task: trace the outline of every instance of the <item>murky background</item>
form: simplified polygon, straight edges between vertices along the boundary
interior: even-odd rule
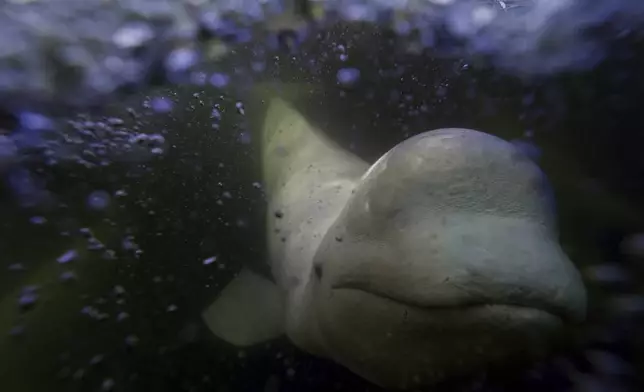
[[[643,6],[627,1],[596,3],[536,1],[517,2],[389,2],[406,9],[394,24],[382,1],[351,1],[335,6],[334,21],[315,30],[290,29],[304,13],[301,7],[285,8],[282,20],[256,12],[256,6],[273,7],[269,2],[73,2],[66,6],[36,1],[8,2],[0,29],[13,30],[14,41],[3,30],[0,57],[1,108],[0,146],[0,391],[375,391],[379,389],[329,361],[306,355],[284,339],[241,350],[214,339],[199,317],[202,310],[245,264],[266,270],[264,218],[266,212],[257,141],[244,100],[254,85],[266,81],[318,86],[296,105],[313,123],[323,125],[340,144],[372,162],[397,143],[419,132],[442,127],[475,128],[517,143],[538,162],[554,186],[563,248],[585,276],[590,296],[589,320],[572,338],[572,348],[530,368],[450,382],[445,390],[636,391],[644,386],[644,342],[639,332],[644,311],[644,188],[640,133],[644,125]],[[219,23],[206,39],[203,20],[214,21],[212,12],[226,8],[251,13],[257,27],[244,29]],[[510,19],[472,18],[472,7],[486,3]],[[150,21],[161,15],[185,28],[181,34],[154,34],[164,30]],[[424,7],[451,7],[449,13]],[[471,25],[486,25],[485,34]]]

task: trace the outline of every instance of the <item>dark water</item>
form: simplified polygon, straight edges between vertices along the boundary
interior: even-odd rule
[[[329,361],[308,356],[283,339],[241,351],[213,338],[200,321],[199,313],[244,264],[265,271],[264,230],[265,199],[261,185],[256,135],[249,124],[252,113],[241,114],[236,106],[244,91],[191,86],[145,92],[127,102],[113,102],[102,114],[122,117],[128,126],[139,124],[142,130],[165,135],[166,153],[141,163],[119,162],[105,168],[84,169],[74,165],[43,166],[38,162],[26,165],[47,191],[36,207],[20,207],[6,183],[0,213],[0,388],[4,391],[375,391],[380,390]],[[519,139],[541,150],[540,163],[555,188],[562,245],[582,273],[597,265],[622,272],[628,278],[606,286],[586,272],[591,309],[587,325],[571,337],[571,347],[531,369],[499,369],[473,379],[451,381],[439,389],[502,391],[524,390],[579,391],[640,390],[643,384],[644,343],[638,333],[643,309],[642,246],[627,253],[625,243],[644,231],[644,167],[640,133],[644,125],[644,82],[642,41],[623,39],[614,44],[605,60],[595,68],[525,81],[470,59],[441,57],[430,51],[418,56],[401,53],[390,35],[355,26],[334,30],[304,46],[295,56],[280,51],[259,78],[289,82],[313,81],[325,89],[298,102],[298,109],[332,133],[337,142],[372,162],[400,141],[426,130],[444,127],[475,128],[510,140]],[[359,83],[348,90],[336,84],[337,70],[348,66],[362,69]],[[146,97],[171,96],[172,110],[164,114],[141,106]],[[110,195],[107,207],[88,206],[88,196],[99,189]],[[348,62],[328,54],[338,42],[354,48]],[[226,67],[251,67],[243,49]],[[71,249],[77,249],[78,257],[66,263],[54,260]],[[85,250],[93,237],[101,241],[106,248]],[[631,308],[621,309],[615,298],[631,298]],[[212,120],[214,104],[221,114],[221,121]],[[202,261],[216,255],[216,262],[206,265]],[[126,114],[126,107],[134,107],[136,115]],[[230,82],[243,86],[243,76]]]

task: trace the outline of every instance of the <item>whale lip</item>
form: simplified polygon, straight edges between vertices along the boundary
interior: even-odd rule
[[[361,287],[361,285],[350,283],[344,283],[331,286],[331,290],[353,290],[369,294],[398,304],[407,306],[426,311],[431,310],[451,310],[460,309],[464,310],[473,309],[477,309],[487,306],[504,306],[510,308],[517,308],[538,310],[565,322],[575,322],[575,317],[567,312],[559,306],[553,304],[549,304],[545,301],[531,298],[509,300],[500,299],[496,300],[482,299],[479,301],[472,299],[462,301],[454,303],[439,304],[433,303],[429,304],[396,297],[386,293],[370,288]]]

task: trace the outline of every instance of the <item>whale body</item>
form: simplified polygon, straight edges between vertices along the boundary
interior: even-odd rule
[[[583,321],[586,311],[586,293],[580,274],[560,247],[552,197],[543,172],[514,145],[494,136],[474,130],[453,128],[425,132],[398,144],[371,166],[328,138],[280,95],[272,92],[261,96],[261,120],[263,179],[268,201],[267,226],[268,253],[273,282],[245,268],[201,315],[214,335],[237,346],[249,346],[286,334],[296,346],[312,354],[328,358],[370,381],[385,388],[402,389],[423,386],[523,357],[541,354],[550,341],[569,325]]]

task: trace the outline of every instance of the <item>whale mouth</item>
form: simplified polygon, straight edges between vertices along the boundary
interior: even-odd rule
[[[483,370],[524,361],[539,360],[550,354],[552,349],[564,335],[565,325],[560,317],[550,312],[531,305],[517,304],[506,305],[499,302],[424,304],[394,297],[389,293],[384,294],[377,291],[355,287],[330,285],[320,300],[318,328],[320,338],[335,360],[359,375],[385,388],[399,389],[400,385],[432,384],[448,378],[460,377]]]
[[[447,303],[443,303],[416,301],[405,298],[398,297],[372,288],[364,288],[354,284],[343,284],[330,287],[335,291],[352,292],[366,294],[372,297],[420,312],[452,311],[473,312],[479,312],[485,309],[493,310],[504,309],[505,312],[514,310],[524,315],[528,313],[537,314],[562,322],[570,321],[571,317],[563,310],[559,307],[555,305],[551,305],[544,301],[541,301],[530,298],[509,300],[505,299],[491,300],[487,299],[483,300],[470,299]]]

